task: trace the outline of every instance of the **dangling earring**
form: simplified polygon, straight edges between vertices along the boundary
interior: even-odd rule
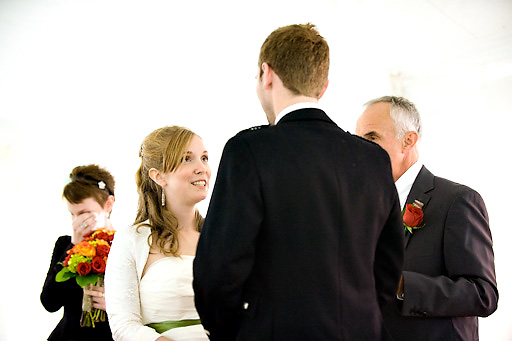
[[[164,207],[166,202],[165,193],[163,187],[162,190],[162,197],[161,195],[162,201],[162,207]]]

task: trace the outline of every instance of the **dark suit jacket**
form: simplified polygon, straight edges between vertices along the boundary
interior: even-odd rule
[[[112,341],[111,331],[107,322],[100,322],[95,324],[95,328],[80,326],[80,320],[82,313],[82,305],[83,289],[76,282],[74,278],[63,282],[55,282],[55,275],[62,269],[62,265],[57,263],[63,262],[67,255],[66,251],[73,247],[70,236],[62,236],[57,239],[54,249],[51,262],[43,288],[40,297],[42,303],[46,310],[50,312],[55,312],[64,307],[63,317],[47,340],[83,340]]]
[[[197,309],[204,327],[209,331],[211,340],[377,340],[386,338],[379,306],[394,297],[402,267],[404,237],[400,209],[391,173],[389,157],[380,147],[344,132],[320,109],[301,109],[285,115],[277,125],[253,128],[242,132],[229,140],[224,149],[207,215],[198,245],[194,266],[194,286]]]
[[[480,195],[470,188],[435,176],[423,166],[416,179],[407,200],[407,204],[418,200],[424,203],[424,227],[418,230],[414,230],[412,235],[407,232],[404,269],[404,302],[393,302],[384,309],[385,322],[395,340],[478,340],[478,316],[488,316],[496,310],[498,298],[495,274],[493,249],[486,208]]]

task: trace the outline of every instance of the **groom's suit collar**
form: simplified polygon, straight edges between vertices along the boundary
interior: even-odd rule
[[[327,115],[324,111],[318,108],[304,108],[302,109],[295,110],[287,114],[280,119],[277,125],[284,123],[293,121],[308,120],[317,120],[324,121],[330,123],[334,123]]]

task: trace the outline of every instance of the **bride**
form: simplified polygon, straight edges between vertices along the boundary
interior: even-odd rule
[[[144,139],[140,149],[141,165],[136,175],[139,198],[137,215],[133,226],[117,231],[109,256],[105,278],[105,292],[108,317],[114,340],[208,340],[195,308],[192,284],[192,266],[199,235],[203,220],[195,205],[207,196],[211,172],[208,162],[208,154],[200,137],[186,128],[171,126],[155,130]]]

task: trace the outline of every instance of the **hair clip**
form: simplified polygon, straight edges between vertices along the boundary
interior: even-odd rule
[[[98,187],[103,190],[104,190],[106,186],[105,182],[101,181],[98,182]]]

